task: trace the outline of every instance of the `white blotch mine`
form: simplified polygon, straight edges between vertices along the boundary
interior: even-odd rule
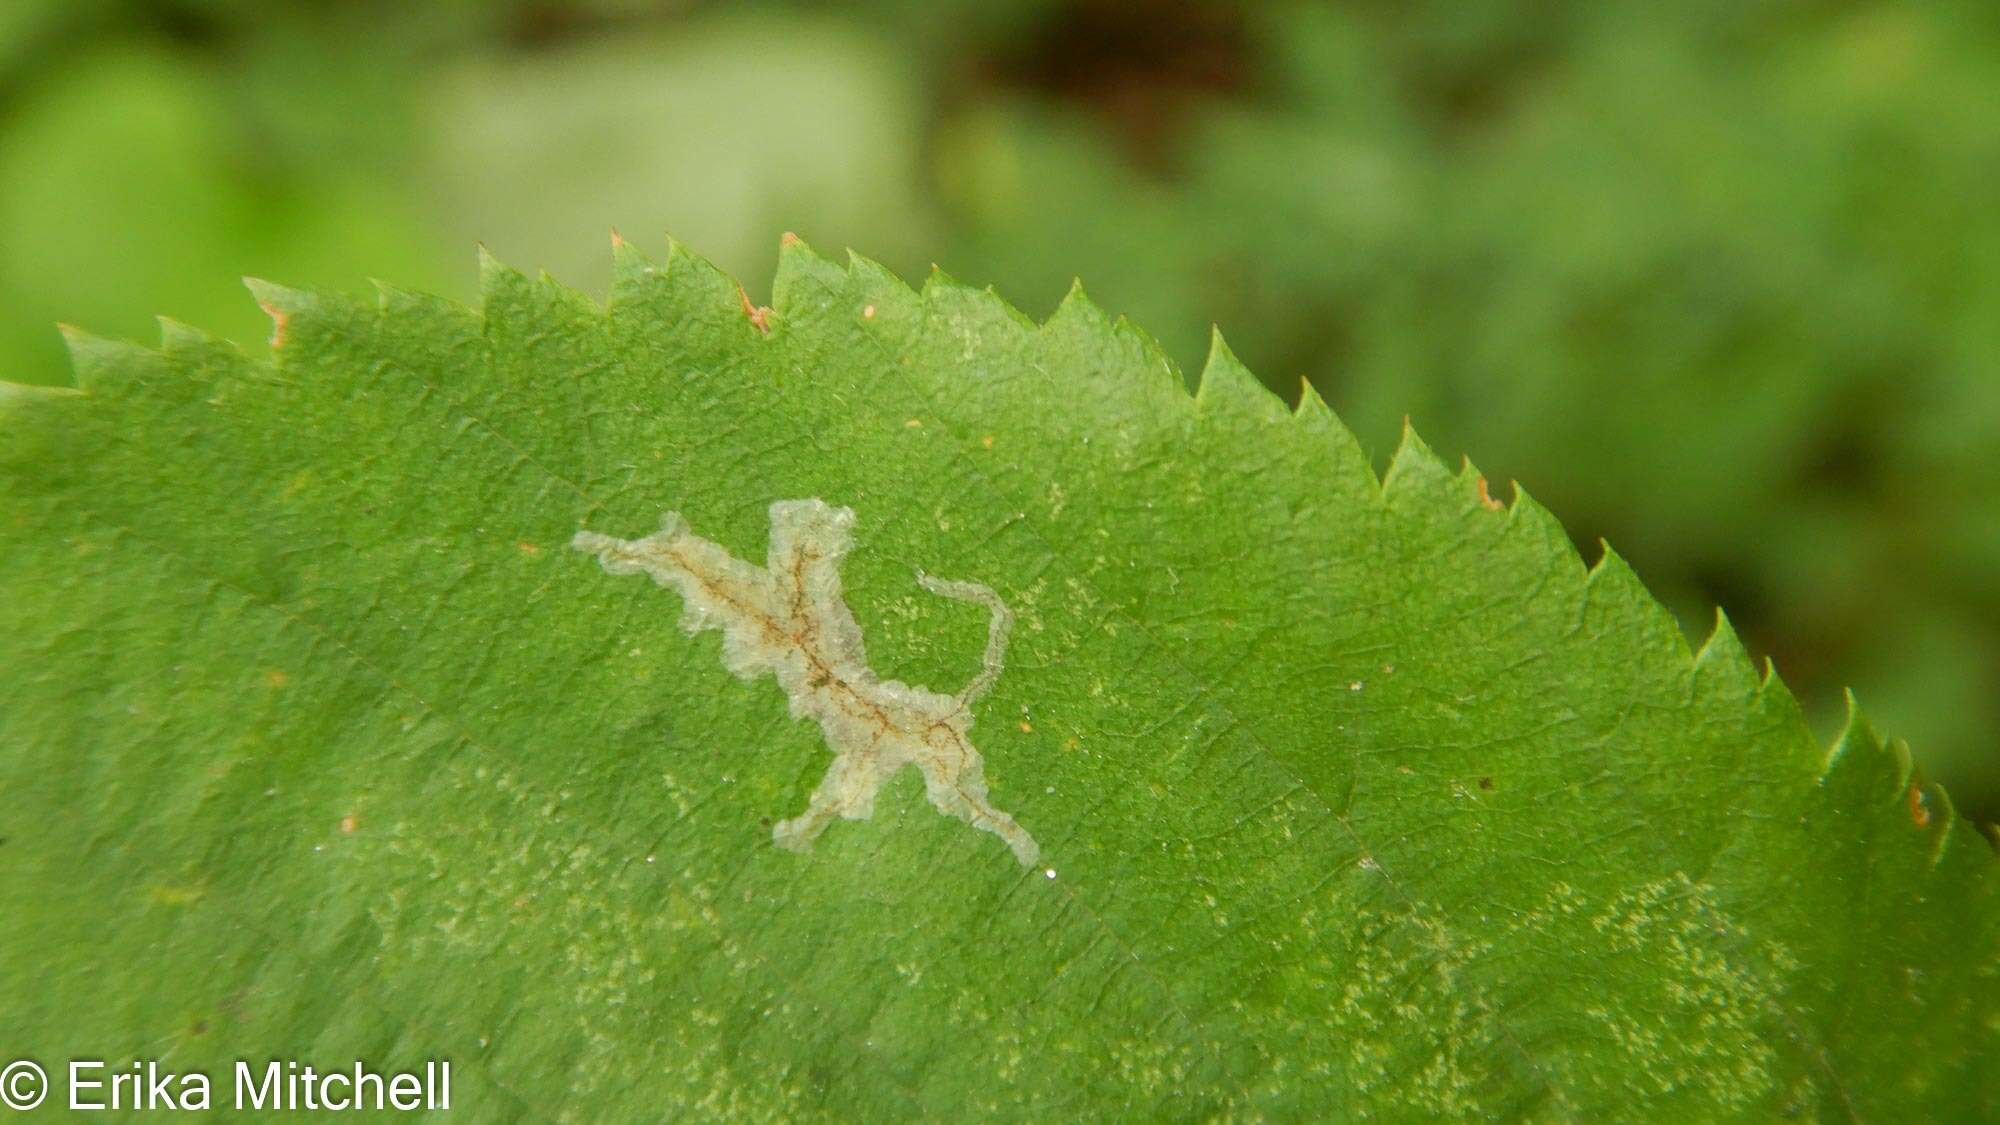
[[[793,717],[814,719],[836,756],[804,813],[773,827],[778,846],[804,851],[834,817],[867,819],[881,786],[902,767],[914,764],[923,775],[929,800],[940,810],[1003,839],[1023,866],[1034,866],[1040,854],[1035,839],[1008,815],[989,804],[981,755],[969,740],[973,704],[993,686],[1002,670],[1013,614],[992,589],[978,582],[942,580],[919,572],[916,580],[933,594],[986,605],[991,614],[982,668],[960,691],[951,696],[877,676],[867,662],[860,628],[844,599],[839,568],[851,544],[852,510],[808,499],[773,502],[767,564],[759,569],[692,533],[678,512],[665,514],[661,531],[636,541],[579,531],[571,547],[595,554],[606,571],[616,575],[645,573],[683,597],[682,629],[692,634],[709,627],[723,632],[723,661],[728,671],[747,680],[769,672],[787,695]]]

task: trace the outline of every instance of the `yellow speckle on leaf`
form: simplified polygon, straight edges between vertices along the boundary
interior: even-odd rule
[[[203,889],[198,886],[183,886],[155,885],[150,890],[150,897],[158,904],[169,906],[185,906],[193,904],[203,897]]]

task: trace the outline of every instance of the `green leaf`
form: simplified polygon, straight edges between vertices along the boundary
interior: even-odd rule
[[[1382,480],[1314,394],[1290,414],[1217,343],[1194,397],[1149,338],[1074,295],[1042,326],[940,275],[916,294],[866,260],[832,265],[794,242],[783,251],[773,310],[752,317],[737,285],[678,247],[660,267],[620,244],[609,308],[487,262],[480,310],[386,288],[377,302],[253,285],[277,327],[269,362],[173,323],[158,350],[74,336],[80,393],[15,390],[0,424],[10,662],[0,677],[0,927],[11,1049],[40,1058],[157,1058],[222,1074],[234,1058],[457,1066],[454,1105],[478,1118],[1111,1116],[1976,1117],[1999,1113],[2000,874],[1991,849],[1856,712],[1831,754],[1815,744],[1783,684],[1754,668],[1725,621],[1697,652],[1615,553],[1586,568],[1551,515],[1522,493],[1501,505],[1471,465],[1453,473],[1410,434]],[[586,552],[652,536],[670,510],[707,562],[651,563],[673,589],[610,573]],[[991,804],[1034,839],[1030,854],[924,783],[964,777],[976,750]],[[815,835],[776,847],[832,769],[878,769]],[[850,550],[771,505],[814,499],[852,511]],[[990,587],[1014,617],[1002,660],[987,661],[991,608],[917,575]],[[919,697],[964,738],[909,731]],[[989,693],[946,700],[994,666]],[[845,607],[861,639],[824,635]]]

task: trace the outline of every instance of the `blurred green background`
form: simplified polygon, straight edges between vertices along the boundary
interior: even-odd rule
[[[933,264],[1046,315],[1078,274],[1098,301],[1148,327],[1189,370],[1199,369],[1210,322],[1287,398],[1308,378],[1384,458],[1406,413],[1443,454],[1470,452],[1493,480],[1520,479],[1587,544],[1607,536],[1701,638],[1719,602],[1831,733],[1846,683],[1974,816],[2000,820],[2000,5],[1983,2],[1376,0],[1331,5],[1059,0],[887,0],[836,5],[568,0],[287,4],[271,0],[5,0],[0,3],[0,378],[66,382],[56,320],[149,340],[159,312],[259,345],[268,329],[238,275],[355,289],[374,277],[469,298],[477,239],[508,261],[602,293],[610,226],[658,250],[668,231],[762,289],[784,229],[834,253],[850,245],[916,278]]]

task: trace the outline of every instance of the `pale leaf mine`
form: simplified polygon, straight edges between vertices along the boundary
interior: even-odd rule
[[[1013,615],[994,591],[981,583],[916,576],[932,594],[986,605],[991,614],[982,669],[954,696],[878,677],[867,662],[860,628],[844,599],[839,569],[850,544],[854,512],[813,498],[772,503],[767,565],[759,569],[693,533],[678,512],[665,514],[661,531],[636,541],[579,531],[571,546],[596,555],[609,574],[649,573],[659,585],[675,587],[683,599],[682,628],[691,634],[710,627],[723,632],[723,661],[728,671],[747,680],[770,672],[788,698],[792,716],[816,720],[835,757],[803,814],[775,825],[773,837],[778,846],[805,851],[835,815],[854,820],[868,818],[882,784],[907,764],[920,769],[932,805],[1004,840],[1024,866],[1038,861],[1039,845],[1017,822],[989,803],[981,756],[969,739],[973,703],[992,687],[1001,672]]]

